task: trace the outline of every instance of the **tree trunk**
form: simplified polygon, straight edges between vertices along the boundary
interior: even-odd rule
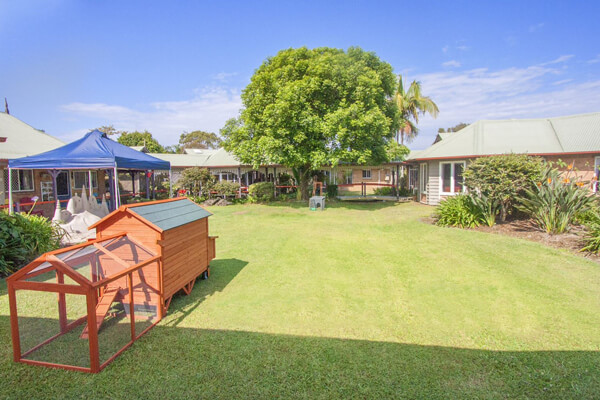
[[[505,203],[503,201],[501,204],[501,222],[506,222],[507,212],[507,207]]]
[[[298,184],[298,189],[299,199],[304,200],[309,200],[309,192],[308,187],[310,180],[310,176],[312,169],[308,166],[304,166],[292,169]]]

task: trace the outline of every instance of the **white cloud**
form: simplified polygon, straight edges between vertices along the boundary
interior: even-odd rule
[[[213,80],[214,79],[221,82],[226,82],[230,80],[230,78],[231,78],[238,75],[238,73],[236,72],[229,73],[227,72],[221,72],[213,76]]]
[[[563,63],[574,57],[574,55],[562,55],[557,58],[557,59],[546,62],[538,65],[543,66],[550,65],[554,64]]]
[[[539,24],[531,25],[529,28],[529,32],[532,33],[537,31],[543,28],[545,24],[543,23],[537,23]]]
[[[449,49],[449,46],[447,45],[443,47],[442,50],[443,53],[447,53]]]
[[[593,59],[587,61],[588,64],[592,64],[599,63],[600,61],[600,54],[598,55]]]
[[[114,125],[117,129],[130,131],[148,129],[161,144],[173,144],[177,142],[181,133],[199,129],[218,133],[227,119],[237,116],[242,105],[239,91],[215,87],[200,90],[194,98],[186,100],[161,102],[155,102],[147,105],[145,110],[131,108],[123,106],[100,103],[72,103],[61,106],[61,110],[71,117],[76,116],[87,120],[86,125],[90,125],[90,120],[102,121],[102,125]],[[85,126],[85,130],[93,128],[93,126]]]
[[[552,83],[552,85],[561,85],[566,83],[571,82],[574,80],[572,79],[563,79],[565,80],[560,80]]]
[[[596,111],[600,111],[600,79],[583,82],[574,82],[557,63],[566,61],[573,56],[562,56],[553,61],[522,68],[508,68],[500,70],[491,70],[487,68],[481,68],[464,71],[449,70],[422,74],[409,78],[421,81],[424,94],[431,97],[439,106],[440,114],[435,120],[428,116],[421,117],[419,125],[420,135],[411,146],[416,149],[428,147],[432,142],[439,127],[448,128],[460,122],[470,123],[484,119],[531,118],[566,115]],[[561,76],[565,79],[554,82],[555,76]]]
[[[442,63],[442,66],[447,67],[460,67],[461,65],[461,63],[459,61],[455,60],[452,60]]]
[[[458,45],[456,48],[461,51],[465,51],[469,49],[469,47],[465,45]]]

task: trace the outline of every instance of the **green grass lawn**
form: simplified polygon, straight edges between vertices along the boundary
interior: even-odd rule
[[[333,204],[325,212],[312,212],[303,204],[249,205],[211,208],[210,231],[219,237],[209,280],[198,282],[190,296],[178,296],[171,305],[168,316],[101,373],[92,375],[12,363],[6,283],[0,282],[0,398],[324,398],[598,398],[600,394],[600,266],[581,257],[532,242],[479,232],[435,227],[420,220],[432,213],[432,208],[415,204]]]

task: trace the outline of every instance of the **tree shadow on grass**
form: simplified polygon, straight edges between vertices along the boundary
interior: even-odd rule
[[[62,398],[105,396],[110,393],[122,398],[323,398],[417,398],[421,399],[452,398],[494,399],[499,398],[596,398],[600,390],[600,351],[499,351],[319,337],[309,337],[240,331],[172,327],[159,324],[98,375],[89,375],[14,364],[5,365],[3,380],[15,398],[39,397]],[[2,334],[2,346],[10,346],[10,341]],[[1,324],[8,324],[7,317],[2,316]]]
[[[214,294],[223,290],[237,275],[248,263],[248,262],[237,259],[213,259],[210,264],[210,275],[209,279],[205,280],[198,278],[190,295],[185,295],[182,290],[174,296],[167,314],[170,317],[163,323],[169,326],[176,326],[199,306],[207,298]]]

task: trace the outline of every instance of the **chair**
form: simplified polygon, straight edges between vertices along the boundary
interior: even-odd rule
[[[28,197],[24,197],[19,199],[19,207],[21,212],[23,212],[43,216],[43,211],[41,210],[33,210],[33,204],[34,202],[32,198]],[[22,207],[21,204],[25,204]],[[27,203],[31,203],[31,205],[29,204]]]

